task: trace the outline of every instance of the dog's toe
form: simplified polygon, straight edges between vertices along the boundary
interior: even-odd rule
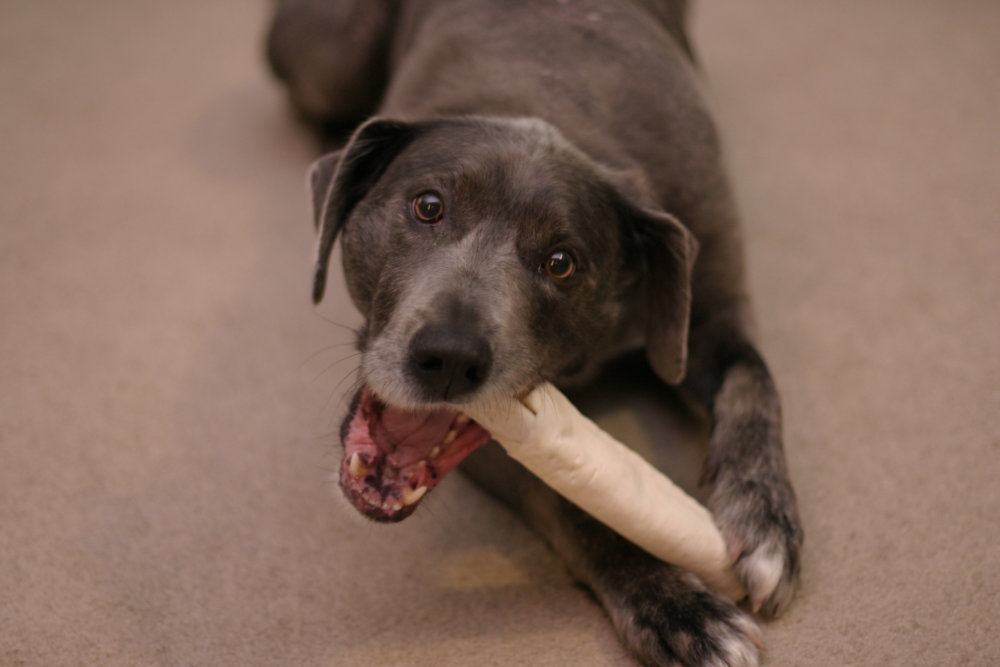
[[[763,644],[761,630],[751,618],[726,599],[708,588],[692,575],[675,571],[659,576],[649,576],[631,586],[619,603],[608,606],[614,623],[630,650],[642,664],[653,666],[674,665],[686,667],[753,667],[759,664],[759,652]]]
[[[742,556],[734,566],[738,575],[745,584],[748,591],[753,610],[767,617],[772,617],[781,613],[790,601],[794,592],[794,585],[790,577],[786,576],[788,558],[785,550],[782,546],[771,543],[760,545],[751,552]]]
[[[719,485],[710,502],[721,530],[733,553],[734,569],[747,590],[753,611],[766,618],[772,618],[781,614],[792,600],[798,583],[803,536],[790,488],[784,495],[760,492],[761,484]]]

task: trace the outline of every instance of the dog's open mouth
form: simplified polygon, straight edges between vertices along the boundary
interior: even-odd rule
[[[412,514],[423,497],[449,472],[477,448],[489,440],[491,434],[458,411],[445,408],[422,410],[404,410],[389,406],[378,400],[367,387],[363,387],[354,398],[350,411],[343,424],[341,434],[344,447],[344,459],[340,468],[340,485],[346,496],[359,511],[373,520],[388,522],[400,521]]]

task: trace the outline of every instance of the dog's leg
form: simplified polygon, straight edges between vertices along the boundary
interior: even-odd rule
[[[736,560],[734,566],[750,595],[753,607],[766,617],[774,616],[782,612],[792,597],[798,578],[803,535],[797,513],[795,494],[789,480],[783,451],[780,401],[774,383],[763,359],[745,334],[737,317],[717,313],[700,323],[696,317],[692,324],[688,374],[683,387],[709,408],[713,426],[709,451],[704,470],[704,481],[715,482],[709,504]]]
[[[525,517],[528,522],[567,563],[574,576],[589,588],[603,606],[628,649],[645,665],[726,665],[730,667],[749,667],[758,664],[759,630],[751,619],[727,599],[709,589],[693,575],[652,557],[558,495],[520,465],[509,458],[497,444],[491,442],[470,456],[463,465],[463,471],[475,481]]]
[[[267,57],[273,71],[287,86],[292,104],[306,120],[317,125],[330,142],[340,139],[375,111],[387,82],[388,53],[396,10],[396,0],[282,0],[277,5],[267,38]]]

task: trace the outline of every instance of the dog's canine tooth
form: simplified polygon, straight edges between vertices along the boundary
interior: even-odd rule
[[[435,445],[430,452],[429,457],[431,459],[435,458],[439,455],[441,451],[441,447],[436,445]]]
[[[467,424],[471,420],[470,417],[464,414],[460,413],[455,419],[453,428],[456,429]]]
[[[428,489],[427,486],[421,486],[415,489],[411,489],[410,487],[404,487],[402,494],[403,503],[406,507],[414,504],[420,500],[424,496]]]
[[[447,445],[454,441],[457,437],[458,433],[454,428],[448,432],[442,442],[442,444]]]
[[[350,474],[356,479],[361,479],[368,473],[368,469],[361,461],[359,453],[355,452],[351,457],[349,467]]]

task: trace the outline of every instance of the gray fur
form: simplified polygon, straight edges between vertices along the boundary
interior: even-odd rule
[[[434,322],[488,341],[492,363],[476,397],[502,396],[548,379],[563,386],[587,382],[605,361],[631,347],[643,346],[653,369],[706,408],[714,426],[704,479],[714,483],[711,503],[755,608],[768,617],[784,610],[797,583],[802,534],[784,460],[779,399],[771,377],[751,341],[739,225],[723,170],[715,130],[701,97],[682,20],[687,3],[649,0],[291,0],[280,5],[268,41],[273,70],[287,82],[293,103],[329,134],[363,116],[376,116],[353,132],[343,149],[318,161],[310,174],[319,240],[313,298],[322,298],[330,249],[340,237],[348,290],[367,322],[359,338],[362,379],[396,405],[425,405],[435,400],[407,367],[407,350],[420,328]],[[567,502],[490,444],[465,461],[464,472],[522,514],[600,601],[629,650],[644,664],[756,665],[759,631],[747,614],[704,587],[694,576],[650,557]],[[406,204],[426,188],[441,193],[449,215],[441,225],[420,225]],[[581,269],[563,285],[539,269],[553,247],[572,247]]]

